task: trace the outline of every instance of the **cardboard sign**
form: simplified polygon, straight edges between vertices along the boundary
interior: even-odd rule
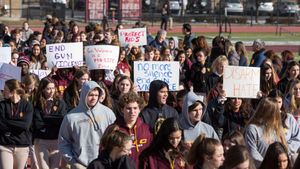
[[[1,62],[8,63],[11,61],[11,47],[0,47],[0,54]]]
[[[32,73],[36,74],[39,78],[40,79],[41,79],[47,76],[51,73],[51,70],[44,70],[30,69],[30,73]]]
[[[3,90],[4,89],[5,81],[11,79],[15,79],[21,81],[21,68],[19,67],[14,66],[10,64],[0,62],[0,90]]]
[[[58,68],[68,68],[72,67],[76,65],[78,66],[82,66],[83,64],[83,46],[82,42],[79,42],[75,43],[64,43],[52,44],[46,45],[46,49],[47,63],[49,68],[51,68],[55,66]]]
[[[130,44],[134,46],[140,46],[147,45],[147,37],[146,28],[137,28],[133,29],[121,29],[118,31],[119,41],[122,47],[126,46]]]
[[[165,82],[169,85],[169,90],[171,91],[175,91],[179,89],[179,62],[159,61],[146,61],[140,62],[142,61],[136,61],[138,62],[134,62],[134,83],[138,86],[140,91],[149,91],[150,83],[154,80],[161,80]]]
[[[118,46],[108,45],[95,45],[93,46],[86,46],[85,49],[86,63],[89,69],[89,70],[96,69],[104,69],[115,70],[116,67],[118,62],[119,54],[119,48]]]
[[[251,67],[233,66],[226,66],[224,69],[223,83],[223,87],[226,93],[226,97],[241,98],[257,98],[257,94],[260,90],[260,68]]]

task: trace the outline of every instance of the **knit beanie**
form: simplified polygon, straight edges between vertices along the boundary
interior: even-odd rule
[[[19,57],[17,62],[17,66],[18,65],[23,62],[27,63],[29,67],[30,63],[30,59],[26,56],[21,56],[23,57]]]

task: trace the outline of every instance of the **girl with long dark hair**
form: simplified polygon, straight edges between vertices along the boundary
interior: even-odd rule
[[[34,102],[35,111],[34,126],[34,137],[35,139],[34,146],[39,168],[60,168],[61,155],[58,149],[58,137],[60,126],[64,116],[67,112],[66,109],[66,105],[64,101],[60,98],[56,91],[55,83],[52,79],[48,78],[43,78],[40,82],[36,95],[36,99]]]
[[[185,159],[185,154],[187,150],[183,143],[183,132],[176,118],[167,118],[162,124],[157,134],[152,142],[149,147],[145,149],[142,153],[139,158],[139,169],[154,169],[158,168],[163,169],[187,169],[192,167],[188,165]]]
[[[67,105],[67,107],[68,111],[77,106],[79,102],[80,92],[82,86],[84,82],[85,82],[89,80],[89,73],[88,71],[83,69],[78,69],[80,70],[76,70],[73,80],[71,82],[65,90],[63,94],[63,97]]]

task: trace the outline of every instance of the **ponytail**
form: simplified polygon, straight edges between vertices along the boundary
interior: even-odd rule
[[[207,138],[206,139],[205,134],[200,134],[193,143],[189,153],[187,159],[190,165],[200,164],[202,166],[203,164],[205,159],[204,158],[205,155],[210,156],[211,156],[215,153],[216,149],[217,146],[221,145],[220,141],[216,139],[212,138]]]

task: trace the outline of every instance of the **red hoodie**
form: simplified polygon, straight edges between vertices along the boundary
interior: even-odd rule
[[[144,123],[140,117],[138,117],[136,123],[132,128],[128,128],[123,118],[118,118],[115,122],[114,124],[118,125],[121,131],[125,132],[126,133],[132,137],[133,141],[132,147],[131,149],[131,153],[130,157],[132,157],[136,164],[136,168],[138,168],[139,161],[138,161],[140,153],[146,148],[149,146],[152,141],[153,137],[153,134],[151,133],[150,128],[147,124]]]

